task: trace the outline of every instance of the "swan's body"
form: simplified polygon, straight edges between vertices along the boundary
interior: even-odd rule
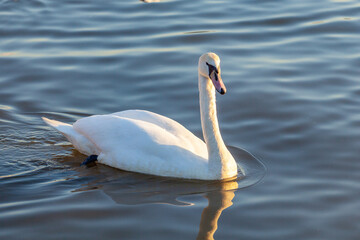
[[[212,180],[217,179],[223,179],[237,176],[237,164],[223,142],[219,129],[216,113],[215,88],[223,95],[226,91],[219,74],[220,69],[219,65],[220,61],[217,55],[212,53],[208,53],[201,56],[199,60],[199,83],[201,118],[203,132],[205,143],[180,124],[171,119],[148,111],[138,110],[129,110],[106,115],[95,115],[81,119],[71,125],[43,118],[46,123],[59,131],[82,153],[88,155],[98,155],[98,162],[124,170],[162,176],[192,179]]]

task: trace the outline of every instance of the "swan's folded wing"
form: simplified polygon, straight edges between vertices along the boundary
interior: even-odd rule
[[[176,136],[165,129],[151,123],[139,120],[125,118],[114,115],[96,115],[78,120],[74,125],[74,129],[89,139],[99,150],[103,156],[99,161],[108,165],[126,170],[166,176],[181,175],[173,173],[176,171],[193,171],[189,166],[194,166],[194,169],[198,169],[195,165],[202,165],[207,163],[206,157],[206,145],[204,144],[202,149],[195,149],[196,151],[189,150],[191,143],[188,139],[184,139],[180,136]]]
[[[191,142],[191,146],[187,146],[196,149],[202,149],[205,145],[204,141],[197,137],[191,132],[183,126],[176,121],[172,119],[159,114],[144,110],[128,110],[124,111],[113,113],[111,115],[147,122],[158,126],[162,128],[176,136],[180,137],[184,139]]]

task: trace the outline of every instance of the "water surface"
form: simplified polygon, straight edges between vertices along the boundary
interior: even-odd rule
[[[0,239],[190,239],[338,239],[358,239],[360,234],[360,191],[359,187],[360,157],[360,3],[356,1],[327,0],[313,1],[188,1],[171,0],[148,3],[134,0],[118,1],[56,1],[40,0],[18,1],[0,0],[0,211]],[[224,141],[239,150],[234,150],[253,161],[255,156],[267,166],[267,173],[261,181],[264,171],[255,171],[254,178],[218,183],[187,182],[126,172],[100,165],[90,168],[79,167],[79,163],[86,157],[78,152],[59,134],[44,125],[39,117],[44,116],[70,123],[82,117],[130,109],[145,109],[173,118],[201,137],[197,82],[197,63],[199,55],[208,51],[216,52],[221,58],[222,78],[228,89],[227,95],[217,97],[219,120]]]

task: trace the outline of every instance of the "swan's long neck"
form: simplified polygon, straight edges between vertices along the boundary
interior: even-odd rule
[[[216,105],[215,93],[215,89],[210,79],[206,77],[199,74],[199,91],[201,119],[202,128],[204,139],[206,143],[208,152],[209,164],[209,172],[216,175],[217,177],[222,179],[224,178],[231,177],[237,174],[236,162],[235,161],[225,145],[220,132],[218,123]]]

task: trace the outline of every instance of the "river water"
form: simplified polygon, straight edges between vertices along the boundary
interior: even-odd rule
[[[0,0],[0,239],[312,239],[359,239],[360,235],[360,47],[360,5],[359,1],[333,0],[225,1],[203,0],[195,1],[167,0],[150,3],[134,0],[114,1],[50,0]],[[197,62],[200,55],[208,50],[216,53],[221,57],[222,77],[229,91],[223,96],[217,94],[218,116],[224,141],[230,146],[239,163],[248,168],[248,175],[235,181],[215,182],[184,181],[126,172],[99,164],[90,168],[78,166],[86,157],[74,149],[63,136],[44,124],[40,117],[44,116],[69,123],[86,116],[132,109],[145,109],[170,117],[201,137],[197,82]]]

